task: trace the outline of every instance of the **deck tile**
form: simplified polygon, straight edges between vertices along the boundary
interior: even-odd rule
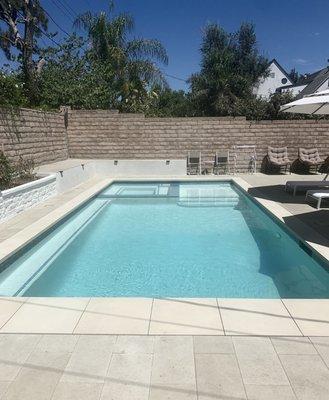
[[[150,334],[154,334],[201,335],[222,335],[224,334],[216,299],[190,299],[186,298],[176,299],[154,299],[150,328]]]
[[[101,335],[93,336],[85,335],[80,337],[61,378],[61,382],[71,382],[75,383],[79,382],[90,383],[104,383],[106,375],[110,362],[114,345],[116,340],[116,336],[105,336]]]
[[[41,336],[37,335],[22,335],[0,334],[0,381],[11,381],[15,379],[19,371],[24,363],[34,350],[37,344],[40,340]]]
[[[317,351],[320,355],[326,364],[329,369],[329,337],[311,337],[310,339]]]
[[[194,336],[194,350],[195,354],[234,354],[234,348],[232,338],[227,336]]]
[[[297,399],[291,387],[287,385],[285,386],[281,386],[277,385],[273,386],[269,385],[245,385],[246,391],[248,396],[248,400],[297,400]]]
[[[46,400],[50,399],[56,387],[62,373],[69,359],[69,353],[61,352],[33,352],[22,367],[15,381],[11,383],[1,400],[19,400],[23,399],[36,400]]]
[[[193,346],[193,338],[190,336],[157,336],[155,339],[155,343],[153,364],[151,386],[165,385],[172,386],[180,386],[181,390],[185,390],[189,391],[195,387],[195,372]]]
[[[285,354],[291,354],[295,355],[302,354],[318,354],[315,348],[308,337],[272,337],[271,340],[274,347],[278,355]]]
[[[235,355],[227,354],[197,354],[195,358],[198,392],[198,400],[223,399],[246,399],[245,391],[238,364]]]
[[[329,336],[329,300],[321,299],[287,299],[283,301],[292,316],[302,332],[306,336]]]
[[[52,400],[100,400],[101,391],[103,387],[103,384],[94,383],[68,382],[59,382],[51,399]]]
[[[0,327],[2,327],[15,313],[25,302],[27,300],[26,298],[16,297],[1,297],[0,300]]]
[[[31,298],[26,301],[9,321],[1,328],[0,332],[7,333],[72,333],[74,328],[82,314],[85,307],[89,300],[85,298],[68,298],[51,297],[47,298]]]
[[[149,396],[149,390],[151,375],[151,371],[153,355],[149,354],[113,354],[102,394],[101,399],[105,400],[109,399],[114,400],[131,399],[148,400]]]
[[[152,304],[152,299],[144,298],[92,298],[75,329],[74,333],[83,334],[147,334],[148,330]]]
[[[218,299],[219,306],[226,335],[265,335],[288,336],[299,336],[302,334],[282,303],[279,299]]]
[[[245,384],[266,385],[288,385],[289,382],[273,346],[269,338],[265,337],[241,337],[235,336],[233,340],[238,361],[241,371],[243,380]]]
[[[291,384],[299,400],[328,400],[329,384],[329,371],[320,356],[316,355],[281,355],[280,358],[283,366],[289,378]]]

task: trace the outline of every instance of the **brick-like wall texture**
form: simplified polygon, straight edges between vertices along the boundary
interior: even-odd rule
[[[256,145],[258,164],[259,168],[267,152],[267,145],[276,147],[287,146],[292,162],[298,158],[298,147],[310,148],[317,147],[321,155],[326,158],[329,154],[329,120],[287,120],[265,121],[247,121],[244,117],[228,118],[147,118],[139,114],[122,114],[112,111],[69,111],[68,128],[69,154],[71,158],[137,159],[178,159],[185,158],[189,150],[201,150],[203,158],[213,159],[216,151],[232,149],[234,145]]]
[[[16,110],[0,109],[0,149],[3,150],[12,162],[16,162],[20,156],[27,158],[33,158],[37,166],[40,165],[62,160],[68,158],[67,136],[65,128],[63,113],[57,112],[46,112],[37,110],[23,109]]]
[[[289,154],[292,161],[297,159],[299,147],[317,147],[323,157],[329,156],[329,120],[308,120],[248,121],[243,117],[229,118],[146,118],[141,114],[120,114],[116,111],[102,110],[70,110],[66,119],[62,113],[22,109],[14,112],[0,108],[0,145],[11,160],[16,161],[20,155],[24,157],[33,157],[37,165],[58,161],[68,158],[125,159],[185,159],[189,150],[201,150],[203,159],[213,160],[215,151],[232,150],[234,145],[257,145],[258,167],[267,153],[267,145],[278,146],[288,146]]]

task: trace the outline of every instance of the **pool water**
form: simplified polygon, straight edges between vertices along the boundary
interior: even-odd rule
[[[178,297],[265,298],[329,298],[329,274],[327,269],[304,251],[293,238],[245,195],[229,183],[169,183],[118,183],[110,186],[69,218],[14,260],[3,266],[0,276],[0,295],[41,296],[83,296],[90,297],[107,296]]]

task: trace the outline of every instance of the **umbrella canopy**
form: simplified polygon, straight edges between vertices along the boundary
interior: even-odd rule
[[[329,114],[329,90],[325,90],[320,92],[308,95],[298,100],[286,104],[280,107],[280,111],[284,112],[305,114],[316,115],[324,115]]]

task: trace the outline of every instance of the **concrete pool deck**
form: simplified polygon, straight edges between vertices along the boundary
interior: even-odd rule
[[[0,400],[7,400],[210,400],[327,400],[329,391],[329,299],[164,299],[102,298],[39,298],[1,297],[0,302]],[[304,196],[293,197],[283,192],[278,185],[293,179],[310,179],[310,176],[267,176],[258,174],[237,176],[240,185],[313,247],[326,256],[329,246],[328,209],[318,211],[303,202]],[[113,179],[95,178],[18,215],[0,226],[0,258],[6,256],[43,231],[109,184]]]
[[[30,335],[0,335],[0,399],[6,400],[150,400],[327,400],[329,388],[329,339],[309,337],[241,337],[187,336],[146,336]]]
[[[17,298],[0,298],[0,333],[52,334],[137,335],[197,335],[226,336],[248,335],[265,336],[329,336],[329,300],[297,299],[228,299],[148,298]]]
[[[0,399],[5,400],[108,400],[247,400],[327,400],[329,388],[329,338],[300,337],[252,337],[176,336],[146,336],[30,335],[0,335]]]

